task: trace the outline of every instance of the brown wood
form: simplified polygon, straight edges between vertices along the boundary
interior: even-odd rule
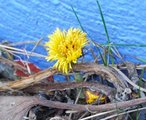
[[[29,86],[33,86],[32,85],[37,83],[41,81],[43,79],[53,75],[58,71],[54,69],[46,69],[46,70],[38,72],[38,73],[31,75],[29,77],[14,81],[5,83],[6,84],[2,83],[0,86],[0,91],[15,90],[17,90],[25,88]]]
[[[27,113],[29,111],[31,107],[38,105],[47,106],[47,107],[56,108],[60,109],[73,110],[81,112],[81,111],[96,112],[109,111],[107,110],[122,109],[132,107],[137,105],[146,103],[146,97],[144,98],[142,98],[126,101],[114,103],[105,104],[101,105],[90,105],[72,104],[59,102],[47,100],[41,99],[37,97],[32,97],[14,96],[0,96],[0,118],[4,120],[8,120],[6,119],[13,120],[19,120],[23,118]]]

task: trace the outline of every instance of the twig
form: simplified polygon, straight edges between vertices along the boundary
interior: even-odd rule
[[[31,55],[29,51],[26,51],[29,53],[26,53],[30,56],[40,57],[45,58],[47,56],[44,55],[32,52]],[[9,53],[13,53],[25,55],[27,54],[23,51],[19,51],[7,50]]]
[[[43,39],[42,37],[41,39],[39,39],[31,51],[30,56],[32,53],[40,43]]]
[[[14,53],[26,55],[25,51],[24,50],[12,47],[0,44],[0,48],[5,50],[6,51],[10,53]],[[29,56],[31,56],[29,55],[39,57],[44,57],[42,58],[46,57],[46,56],[36,53],[28,51],[27,52]]]
[[[146,94],[146,89],[142,87],[141,87],[133,82],[125,75],[123,74],[125,73],[123,73],[119,70],[116,68],[114,68],[117,72],[123,76],[123,79],[133,86],[135,88],[140,90],[141,91],[145,92]]]
[[[38,72],[38,73],[28,76],[30,77],[25,78],[15,81],[11,81],[4,84],[0,85],[0,91],[7,91],[11,89],[17,90],[22,89],[37,83],[43,79],[53,75],[58,71],[54,69],[46,69],[46,70]]]
[[[88,87],[89,88],[94,87],[94,91],[95,90],[99,92],[101,92],[110,98],[111,102],[113,98],[112,98],[114,94],[115,89],[101,84],[99,83],[91,82],[93,83],[87,82],[65,82],[63,83],[58,83],[42,84],[37,84],[33,86],[28,87],[25,89],[23,91],[31,93],[38,93],[38,91],[41,91],[39,90],[46,92],[50,91],[63,90],[71,89],[76,88]]]
[[[29,56],[26,50],[24,48],[25,54],[26,52],[26,57],[27,57],[26,61],[24,61],[25,66],[26,64],[27,71],[30,75],[31,73],[31,71],[29,66],[28,63]],[[31,54],[30,55],[31,57]]]
[[[122,70],[126,70],[127,68],[127,66],[120,64],[122,65],[118,64],[116,66],[116,64],[112,66],[116,67],[117,67]],[[138,70],[142,70],[143,68],[146,69],[146,65],[142,64],[143,65],[136,65],[136,69]],[[113,65],[109,65],[111,66]]]
[[[106,78],[109,82],[113,83],[117,89],[118,90],[120,91],[126,88],[127,86],[128,88],[128,84],[127,83],[131,84],[134,87],[141,90],[141,91],[146,92],[146,89],[141,87],[134,83],[123,73],[118,69],[114,67],[107,67],[100,65],[92,63],[87,63],[89,64],[84,63],[82,64],[77,64],[73,66],[74,70],[77,71],[90,72],[94,72],[98,75],[102,75],[101,76]]]
[[[34,41],[30,40],[31,41],[27,40],[29,41],[24,41],[15,43],[11,43],[7,45],[10,46],[15,46],[27,44],[36,44],[37,42],[38,41]]]
[[[73,70],[76,71],[88,72],[92,72],[96,74],[101,76],[106,79],[110,82],[114,84],[117,89],[119,89],[119,91],[120,91],[126,88],[127,86],[127,84],[123,81],[123,77],[122,79],[119,73],[118,75],[117,71],[116,73],[113,71],[112,71],[111,67],[105,67],[105,66],[93,63],[85,63],[81,64],[76,64],[73,66]]]
[[[145,110],[146,108],[146,107],[142,107],[144,108],[138,108],[133,110],[129,110],[129,111],[116,114],[112,115],[102,119],[100,120],[108,120],[112,118],[126,114],[138,111]]]
[[[114,103],[105,104],[101,105],[86,105],[76,104],[64,103],[58,102],[47,100],[42,100],[38,103],[41,105],[46,106],[53,108],[64,109],[68,109],[78,111],[88,111],[88,108],[91,112],[92,111],[98,112],[111,110],[118,109],[122,109],[132,107],[137,105],[146,103],[146,97],[142,98],[126,101]]]
[[[78,120],[86,120],[97,117],[107,114],[117,111],[115,110],[111,110],[109,111],[103,112],[89,116],[84,118]]]
[[[40,105],[52,108],[55,108],[69,110],[74,110],[79,112],[84,111],[88,111],[88,108],[91,111],[100,112],[105,111],[118,109],[122,109],[135,106],[141,104],[146,103],[146,97],[122,102],[114,103],[99,105],[86,105],[76,104],[64,103],[55,101],[47,100],[42,99],[35,96],[31,97],[21,96],[0,96],[0,107],[2,108],[0,112],[1,118],[5,118],[10,119],[10,117],[14,119],[15,118],[20,118],[15,120],[21,120],[19,119],[23,117],[22,116],[26,115],[30,108],[34,107],[32,106]],[[17,114],[20,113],[21,111],[21,114]],[[5,106],[7,107],[4,107]]]

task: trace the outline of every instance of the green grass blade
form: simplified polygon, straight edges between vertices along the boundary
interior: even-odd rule
[[[71,5],[72,10],[75,15],[78,22],[82,30],[85,31],[82,25],[76,12],[73,6]]]
[[[111,60],[113,66],[115,62],[114,56],[112,56],[114,54],[112,50],[112,48],[110,52],[112,55],[111,56]]]
[[[116,46],[129,47],[146,47],[146,44],[100,44],[103,46]]]
[[[71,5],[72,10],[80,26],[83,31],[87,33],[84,28],[75,10],[73,6]],[[87,39],[95,46],[96,46],[96,47],[98,50],[100,46],[101,48],[103,47],[99,44],[98,44],[92,40],[90,36],[89,35],[87,36],[91,39]]]
[[[139,97],[141,97],[141,93],[140,86],[142,86],[142,82],[145,70],[145,68],[143,68],[141,72],[140,77],[138,83],[139,87],[138,92]]]
[[[73,6],[71,5],[72,10],[80,26],[82,30],[83,31],[87,33],[84,28],[75,10]],[[93,41],[89,35],[88,35],[90,39],[89,40],[92,44],[98,48],[100,46],[96,46],[98,45]]]
[[[104,65],[107,66],[107,61],[105,57],[107,56],[104,56],[104,58],[99,48],[98,50],[99,54],[101,58]]]
[[[98,6],[101,18],[102,18],[102,20],[106,34],[108,42],[109,43],[110,43],[110,39],[106,25],[104,18],[103,13],[101,9],[101,7],[98,0],[96,0],[96,2]]]
[[[102,22],[104,26],[104,28],[108,42],[108,46],[107,47],[108,53],[106,55],[107,61],[106,59],[107,63],[107,65],[108,65],[110,61],[110,57],[112,60],[112,62],[114,58],[111,58],[113,57],[109,55],[112,54],[111,49],[110,43],[110,39],[106,25],[103,14],[100,4],[98,0],[96,0],[97,5],[99,10],[102,21]]]
[[[146,64],[146,60],[141,58],[136,57],[137,60]]]

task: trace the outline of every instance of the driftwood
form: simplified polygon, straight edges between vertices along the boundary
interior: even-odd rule
[[[117,89],[117,91],[121,91],[126,89],[128,87],[127,82],[130,84],[134,87],[141,90],[142,91],[146,92],[146,89],[143,88],[139,86],[134,83],[125,75],[119,70],[117,68],[107,67],[93,63],[89,63],[87,64],[77,64],[73,66],[73,70],[75,71],[84,72],[93,72],[93,73],[101,76],[108,80],[110,82],[114,84],[114,85]],[[4,84],[2,83],[0,86],[0,91],[15,90],[20,90],[38,83],[39,82],[43,79],[50,76],[55,75],[53,74],[57,73],[57,70],[53,69],[46,69],[46,70],[39,72],[30,76],[26,78],[21,79],[16,81],[8,82]]]
[[[146,92],[146,90],[145,89],[140,87],[133,82],[125,75],[119,70],[117,68],[109,67],[105,67],[105,66],[92,63],[87,63],[89,64],[77,64],[73,66],[73,71],[78,72],[91,73],[102,76],[103,77],[114,85],[116,89],[103,85],[99,83],[91,83],[83,82],[77,83],[73,82],[69,83],[58,83],[42,84],[41,81],[42,80],[48,77],[53,75],[58,72],[56,69],[48,69],[37,73],[25,78],[15,81],[8,82],[4,84],[5,83],[1,83],[0,87],[0,91],[2,92],[10,90],[22,90],[26,92],[29,92],[36,93],[39,91],[50,92],[48,91],[62,90],[80,87],[88,87],[100,92],[103,93],[110,98],[111,102],[113,102],[112,100],[112,96],[116,94],[115,92],[124,90],[129,87],[128,83],[132,85],[132,86],[145,92]],[[146,103],[146,97],[127,101],[120,102],[101,105],[95,106],[97,105],[87,105],[73,104],[58,102],[53,101],[49,100],[43,100],[39,98],[34,96],[32,97],[7,96],[8,97],[0,96],[0,119],[18,120],[23,119],[31,108],[37,105],[46,106],[52,108],[65,109],[77,111],[81,112],[82,111],[86,111],[90,112],[93,111],[100,112],[110,110],[129,108],[130,107]]]
[[[118,109],[122,109],[134,106],[141,104],[146,103],[146,97],[122,102],[112,103],[101,105],[87,105],[73,104],[57,102],[48,100],[44,100],[37,97],[32,97],[12,96],[0,96],[0,119],[7,120],[22,120],[26,115],[31,108],[37,105],[48,106],[46,107],[56,108],[60,109],[73,110],[81,112],[82,111],[95,112],[99,112],[111,110]]]
[[[114,84],[116,88],[121,89],[122,89],[122,90],[126,88],[126,82],[123,82],[123,81],[122,77],[119,77],[120,75],[116,73],[112,72],[114,71],[108,67],[105,67],[105,66],[92,63],[93,64],[80,64],[74,65],[74,71],[92,72],[95,72],[95,74],[100,75],[103,77],[105,77],[110,82]],[[19,90],[25,88],[29,86],[31,86],[39,82],[43,79],[47,77],[51,76],[57,72],[57,70],[53,69],[48,69],[43,71],[42,71],[32,75],[26,78],[21,79],[16,81],[5,83],[7,84],[1,84],[0,87],[0,91],[5,91],[14,89],[15,90]]]
[[[114,84],[118,91],[121,91],[128,87],[127,83],[128,83],[137,89],[139,89],[144,92],[146,92],[146,89],[139,86],[133,82],[123,73],[118,69],[114,67],[106,67],[102,65],[100,65],[93,63],[84,63],[82,64],[78,64],[74,65],[74,70],[77,71],[88,72],[92,72],[98,75],[100,75],[106,79],[110,82]]]
[[[112,101],[115,94],[115,88],[112,88],[102,84],[95,82],[89,83],[91,82],[64,82],[62,83],[58,83],[42,84],[38,84],[28,87],[25,89],[23,89],[24,92],[31,93],[38,93],[39,91],[43,91],[44,93],[48,93],[50,91],[63,90],[77,88],[84,88],[82,87],[90,88],[94,89],[94,90],[102,93],[103,94],[104,94],[109,97],[110,100]]]
[[[46,69],[46,70],[38,72],[38,73],[31,75],[28,77],[18,80],[10,82],[4,83],[6,84],[2,83],[0,86],[0,91],[15,90],[19,90],[25,88],[29,86],[31,86],[39,82],[43,79],[49,77],[53,75],[58,71],[54,69]]]
[[[132,100],[120,102],[115,103],[111,103],[100,105],[87,105],[73,104],[65,103],[57,102],[46,100],[41,100],[38,104],[49,107],[54,108],[65,109],[69,109],[77,111],[86,111],[99,112],[111,110],[116,109],[122,109],[134,106],[141,104],[142,104],[146,103],[146,97],[144,98],[134,99]]]
[[[78,64],[74,65],[74,71],[90,72],[94,72],[93,73],[101,76],[110,82],[113,83],[116,88],[122,90],[126,88],[127,86],[127,84],[118,73],[114,71],[115,70],[110,67],[106,67],[102,65],[91,63],[86,64],[86,63],[84,64]]]
[[[105,94],[106,95],[110,97],[111,102],[115,100],[115,99],[119,101],[128,100],[129,98],[127,94],[129,94],[131,93],[131,89],[129,88],[127,83],[130,83],[134,88],[139,89],[142,91],[146,92],[146,89],[143,88],[139,86],[133,82],[125,75],[119,70],[117,68],[107,67],[93,63],[90,63],[86,64],[77,64],[73,66],[73,70],[75,71],[91,73],[99,75],[103,77],[113,84],[115,86],[116,90],[114,90],[114,93],[109,90],[111,92],[107,93],[105,89],[106,87],[103,85],[94,87],[94,85],[92,85],[89,87],[93,86],[95,90]],[[40,84],[40,87],[36,85],[36,84],[40,83],[41,80],[50,76],[53,76],[58,71],[55,69],[46,69],[48,70],[41,71],[26,78],[25,78],[15,81],[8,82],[4,84],[5,83],[1,83],[0,88],[0,92],[11,90],[15,91],[24,89],[28,91],[29,90],[32,91],[36,92],[37,90],[44,91],[47,89],[49,89],[46,91],[50,91],[53,89],[65,89],[72,88],[66,84],[67,85],[59,84],[58,85],[55,83],[51,84],[46,86],[47,85],[42,85]],[[73,83],[77,85],[74,86],[78,87],[77,83]],[[82,86],[81,84],[83,83],[80,83],[81,87]],[[85,83],[84,84],[85,86]],[[62,85],[64,86],[61,86]],[[28,90],[27,89],[28,87]],[[33,90],[30,90],[31,89]]]

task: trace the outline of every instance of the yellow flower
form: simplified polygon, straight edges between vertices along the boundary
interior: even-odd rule
[[[48,36],[50,40],[45,44],[46,48],[48,51],[48,56],[45,58],[49,61],[56,61],[55,65],[53,66],[56,68],[60,71],[67,74],[69,69],[72,69],[72,63],[77,63],[78,58],[81,56],[82,56],[82,48],[87,44],[87,40],[86,33],[83,32],[79,29],[75,28],[71,28],[67,31],[61,31],[58,27],[55,32],[52,34]]]
[[[86,90],[85,93],[86,102],[90,104],[94,103],[98,98],[100,100],[98,101],[104,102],[106,98],[107,97],[103,96],[100,98],[100,94],[99,93],[88,90]]]

